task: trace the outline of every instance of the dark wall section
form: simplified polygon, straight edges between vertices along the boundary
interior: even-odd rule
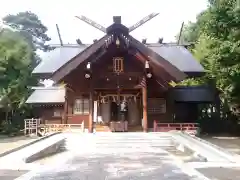
[[[189,122],[190,123],[198,122],[199,116],[198,112],[200,103],[201,104],[211,104],[215,103],[216,99],[216,91],[215,89],[210,87],[211,86],[177,86],[179,87],[172,88],[169,93],[174,103],[174,113],[173,118],[174,116],[174,122],[185,123]]]
[[[180,86],[178,87],[172,88],[170,91],[170,93],[174,101],[179,102],[191,102],[206,103],[210,103],[214,102],[215,98],[216,91],[215,89],[210,87],[211,86]]]

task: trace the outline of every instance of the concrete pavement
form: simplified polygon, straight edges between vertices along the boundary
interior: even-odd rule
[[[171,137],[163,133],[162,136],[156,136],[150,133],[115,133],[111,134],[105,133],[95,134],[82,134],[80,135],[68,134],[66,147],[69,151],[62,154],[61,159],[55,163],[42,169],[25,174],[16,180],[58,180],[62,179],[75,180],[81,179],[96,180],[114,179],[123,180],[127,179],[150,180],[158,179],[165,180],[198,180],[207,179],[195,172],[189,168],[185,168],[174,160],[169,153],[161,147],[172,146]]]

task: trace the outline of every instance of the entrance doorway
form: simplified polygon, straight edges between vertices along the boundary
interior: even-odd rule
[[[101,92],[103,93],[99,93],[98,100],[98,118],[96,119],[101,120],[96,122],[97,124],[101,124],[106,126],[111,126],[111,124],[123,122],[127,123],[128,126],[140,126],[141,124],[141,116],[142,112],[141,97],[139,92],[133,92],[109,93],[105,93]]]

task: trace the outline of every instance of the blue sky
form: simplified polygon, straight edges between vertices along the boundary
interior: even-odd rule
[[[122,23],[127,26],[131,26],[139,20],[152,12],[159,12],[160,14],[156,17],[131,33],[136,38],[140,40],[147,37],[147,42],[156,42],[159,37],[164,37],[164,42],[175,41],[175,35],[179,32],[182,22],[195,21],[196,15],[207,7],[207,0],[137,0],[117,0],[58,0],[2,0],[0,10],[0,16],[1,18],[6,15],[28,10],[37,14],[42,21],[49,29],[48,35],[52,38],[51,43],[59,43],[55,23],[59,25],[62,37],[64,43],[76,43],[75,39],[80,38],[83,43],[92,43],[93,39],[97,39],[105,35],[101,32],[79,20],[74,17],[76,15],[84,15],[92,19],[106,27],[112,23],[112,16],[117,15],[122,16]]]

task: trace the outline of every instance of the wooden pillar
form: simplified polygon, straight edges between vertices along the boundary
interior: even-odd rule
[[[89,97],[89,131],[88,129],[89,133],[91,133],[93,132],[93,109],[94,105],[93,92],[92,82],[90,82],[90,86]]]
[[[146,84],[143,88],[142,86],[142,97],[143,111],[143,131],[146,132],[148,131],[148,127],[147,112],[147,86]]]
[[[64,109],[63,117],[64,124],[65,124],[69,123],[67,122],[68,114],[68,99],[66,94],[67,94],[66,92],[65,96]],[[63,125],[63,122],[61,122],[62,123]]]

